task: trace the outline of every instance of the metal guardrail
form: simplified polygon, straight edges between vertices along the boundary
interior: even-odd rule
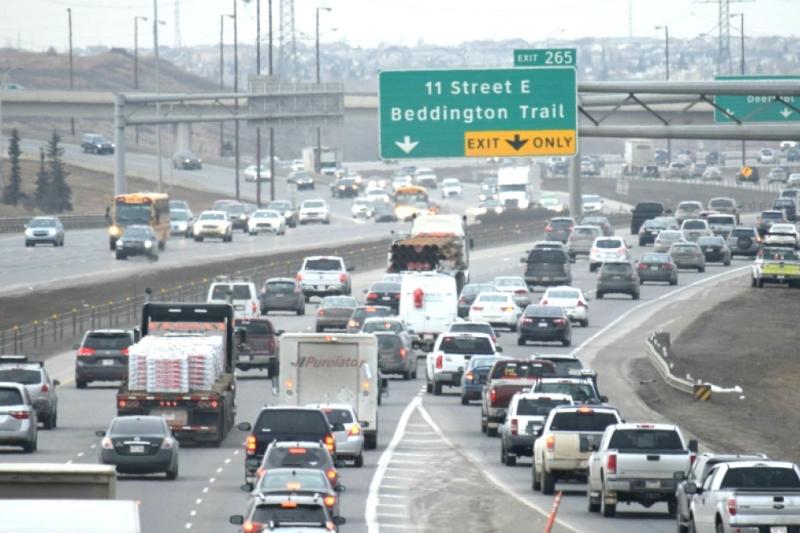
[[[66,229],[91,229],[104,227],[108,224],[103,214],[99,215],[61,215],[59,218]],[[26,224],[34,217],[7,217],[5,218],[0,218],[0,233],[20,233],[24,231]]]
[[[694,383],[682,378],[673,375],[668,361],[671,359],[671,349],[669,339],[669,333],[663,332],[654,332],[648,338],[646,342],[648,358],[665,383],[676,390],[694,395]]]

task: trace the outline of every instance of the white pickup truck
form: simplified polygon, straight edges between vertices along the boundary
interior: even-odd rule
[[[797,531],[800,526],[800,471],[797,465],[788,462],[770,461],[746,461],[718,464],[709,473],[700,488],[693,482],[687,482],[685,489],[692,498],[690,507],[691,515],[690,530],[699,533],[709,532],[718,533],[787,533]]]
[[[348,270],[353,271],[354,267],[347,267],[342,257],[330,256],[315,256],[305,258],[302,267],[295,276],[308,302],[311,296],[346,295],[351,295],[351,278]]]
[[[622,423],[607,426],[599,445],[589,459],[588,486],[587,490],[588,508],[591,513],[601,511],[604,517],[614,517],[618,502],[635,502],[649,508],[656,502],[667,501],[669,516],[675,516],[677,509],[676,489],[678,482],[686,478],[697,451],[697,442],[693,440],[687,442],[677,426],[665,424],[647,424]]]
[[[434,344],[433,351],[427,354],[426,361],[427,392],[436,395],[441,395],[443,386],[461,387],[461,378],[472,356],[477,355],[496,355],[503,349],[494,344],[491,336],[487,334],[458,332],[440,335]]]

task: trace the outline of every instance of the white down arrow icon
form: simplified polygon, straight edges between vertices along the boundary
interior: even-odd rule
[[[404,136],[403,142],[395,141],[396,145],[407,154],[411,152],[419,143],[419,141],[412,142],[409,136]]]

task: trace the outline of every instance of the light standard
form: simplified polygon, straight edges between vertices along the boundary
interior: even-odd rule
[[[219,87],[221,93],[224,89],[224,21],[225,17],[233,19],[233,15],[225,14],[220,14],[220,32],[219,55]],[[219,126],[220,146],[220,157],[224,156],[224,123],[220,122]]]
[[[730,15],[731,18],[739,17],[740,19],[740,75],[745,76],[745,44],[744,21],[744,12]],[[741,144],[741,150],[742,166],[746,166],[746,141],[743,140]]]
[[[549,47],[550,41],[550,40],[555,33],[562,33],[562,35],[565,31],[565,28],[557,28],[549,33],[546,37],[545,40],[545,46]]]
[[[68,28],[69,50],[69,82],[70,90],[74,89],[74,74],[73,51],[73,43],[72,20],[72,13],[71,8],[67,8],[68,18]],[[71,134],[75,135],[75,123],[74,118],[70,118]]]
[[[17,67],[12,67],[5,71],[0,78],[0,187],[4,187],[5,185],[2,163],[4,156],[4,140],[2,132],[3,119],[2,110],[2,100],[3,92],[5,89],[6,80],[13,71],[18,70],[22,70]]]
[[[316,82],[319,86],[321,82],[320,69],[320,11],[332,11],[332,8],[328,7],[316,7],[316,34],[315,45],[316,67]],[[315,161],[315,172],[320,172],[321,150],[321,127],[317,126],[317,147]]]
[[[153,18],[154,51],[155,63],[155,77],[156,95],[160,94],[159,53],[158,28],[158,0],[153,0],[154,11]],[[159,122],[156,125],[156,154],[157,162],[158,192],[163,192],[162,173],[161,146],[161,126]],[[160,103],[156,102],[156,114],[160,119]]]
[[[139,86],[138,73],[138,21],[141,20],[145,22],[149,21],[147,17],[139,16],[135,16],[134,19],[134,89],[138,90]]]
[[[237,117],[234,122],[235,127],[234,134],[235,153],[234,154],[235,186],[236,199],[240,200],[240,180],[239,171],[240,163],[239,140],[238,100],[234,98],[234,107]],[[238,93],[238,81],[239,76],[238,69],[238,6],[237,0],[233,0],[234,44],[234,93]]]
[[[256,127],[256,194],[257,206],[261,208],[261,131],[260,127]],[[256,75],[260,77],[261,73],[261,1],[256,0]],[[242,0],[247,4],[252,0]],[[271,0],[270,1],[270,21],[271,19]],[[274,180],[271,174],[269,179]],[[273,192],[272,200],[274,200],[274,192]],[[274,185],[270,190],[274,190]]]
[[[669,51],[669,29],[667,25],[662,26],[655,26],[656,30],[664,29],[665,43],[665,78],[668,82],[670,78],[669,58],[670,60]],[[671,154],[671,139],[668,137],[667,142],[668,164],[672,161]]]

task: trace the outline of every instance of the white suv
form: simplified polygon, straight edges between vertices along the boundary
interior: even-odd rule
[[[233,277],[221,276],[215,278],[210,285],[208,293],[207,303],[232,303],[234,310],[234,314],[235,318],[248,318],[260,316],[260,307],[258,297],[258,293],[255,285],[250,278],[242,277]]]
[[[617,237],[597,237],[594,242],[589,253],[590,272],[595,272],[597,268],[605,262],[613,262],[626,261],[630,260],[630,254],[625,241],[621,238]]]
[[[325,200],[321,199],[310,199],[304,201],[300,208],[298,218],[300,225],[313,222],[321,222],[324,224],[330,224],[330,211]]]
[[[205,238],[220,238],[224,242],[231,242],[233,238],[233,227],[229,215],[224,211],[203,211],[194,224],[193,231],[194,240],[200,242]]]

